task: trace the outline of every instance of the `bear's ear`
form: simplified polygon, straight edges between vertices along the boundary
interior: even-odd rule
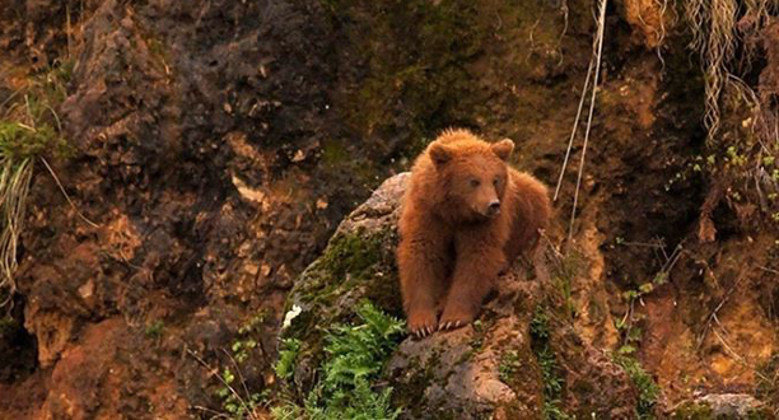
[[[514,148],[514,142],[510,139],[506,138],[496,143],[493,143],[491,146],[492,151],[501,159],[506,161],[509,157]]]
[[[451,150],[446,146],[440,143],[434,143],[429,150],[429,154],[432,160],[437,166],[441,166],[451,160],[452,156]]]

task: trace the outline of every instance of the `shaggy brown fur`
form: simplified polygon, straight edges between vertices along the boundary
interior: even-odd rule
[[[439,329],[455,328],[466,325],[477,316],[483,300],[492,288],[499,274],[522,252],[529,250],[538,242],[539,230],[546,227],[550,216],[550,205],[546,187],[533,177],[510,168],[505,164],[515,145],[509,138],[490,145],[467,130],[448,130],[437,138],[417,159],[413,167],[410,185],[405,195],[399,229],[401,238],[397,254],[403,300],[410,332],[422,336]]]

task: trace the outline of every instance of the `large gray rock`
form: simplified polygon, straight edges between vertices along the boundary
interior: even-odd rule
[[[774,418],[774,415],[763,402],[748,394],[740,394],[730,393],[728,394],[708,394],[689,401],[685,401],[676,405],[671,411],[671,417],[675,419],[716,419],[720,420],[753,419],[763,419]]]

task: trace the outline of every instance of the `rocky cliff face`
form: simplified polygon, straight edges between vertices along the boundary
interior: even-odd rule
[[[393,262],[394,220],[398,197],[410,160],[442,128],[465,125],[489,138],[512,137],[519,147],[513,164],[555,185],[590,60],[594,26],[591,1],[409,1],[90,1],[4,0],[0,8],[0,121],[23,121],[30,102],[49,104],[44,119],[69,145],[68,153],[42,152],[57,179],[37,157],[17,259],[16,292],[0,323],[0,417],[187,417],[241,412],[248,401],[258,417],[290,397],[298,406],[321,375],[325,331],[312,329],[355,320],[353,307],[364,297],[387,314],[401,316]],[[737,148],[711,146],[703,122],[706,83],[696,54],[687,48],[691,33],[678,8],[663,1],[612,1],[606,11],[603,67],[572,241],[566,240],[577,169],[574,164],[564,175],[554,225],[546,240],[548,280],[521,265],[507,277],[478,325],[421,341],[399,338],[374,388],[393,387],[392,402],[405,416],[462,413],[513,417],[554,412],[611,415],[755,411],[777,406],[776,370],[777,240],[775,191],[768,162],[755,171],[738,166],[743,153],[776,154],[775,145],[756,142],[748,121],[748,106],[736,101],[723,108],[724,138]],[[756,60],[744,77],[771,115],[776,86],[775,23],[753,40]],[[284,338],[302,340],[292,379],[278,380],[273,370]],[[280,334],[285,315],[297,307],[302,311]],[[760,18],[775,21],[775,9]]]

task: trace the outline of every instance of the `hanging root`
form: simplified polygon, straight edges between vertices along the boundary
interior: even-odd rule
[[[741,3],[737,0],[685,0],[684,5],[684,14],[694,36],[689,46],[700,54],[704,72],[705,94],[705,108],[704,123],[707,129],[707,145],[715,146],[715,139],[721,127],[721,114],[720,107],[723,94],[726,88],[732,87],[740,91],[746,89],[750,91],[744,96],[755,97],[750,87],[744,83],[738,83],[741,79],[736,75],[747,70],[754,57],[755,45],[761,31],[766,27],[771,15],[779,10],[779,0],[745,0]],[[741,57],[735,57],[741,46]]]
[[[16,260],[19,237],[23,225],[26,201],[32,176],[32,163],[27,159],[18,164],[8,159],[4,159],[0,172],[0,215],[2,219],[2,229],[0,233],[0,293],[1,291],[0,307],[5,307],[11,300],[16,289],[14,274],[18,264]]]

